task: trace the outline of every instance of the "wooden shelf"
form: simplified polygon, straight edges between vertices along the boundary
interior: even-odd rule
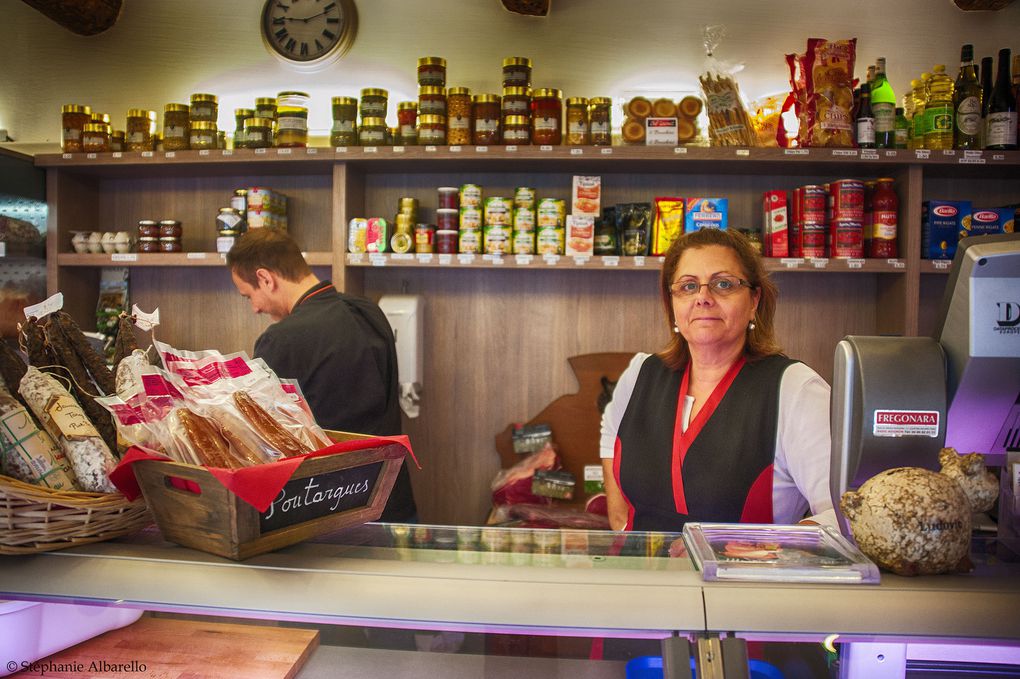
[[[482,269],[534,269],[628,271],[660,271],[664,257],[659,256],[638,257],[602,256],[585,257],[561,255],[523,255],[419,254],[369,253],[347,253],[346,265],[352,267],[364,267]],[[901,259],[840,259],[766,258],[766,269],[771,272],[787,272],[792,271],[815,272],[905,273],[906,261]]]
[[[183,252],[181,253],[144,253],[98,254],[60,253],[57,257],[58,266],[79,267],[102,267],[107,266],[132,267],[224,267],[225,255],[214,252]],[[329,252],[305,252],[306,260],[312,266],[331,266],[333,254]]]

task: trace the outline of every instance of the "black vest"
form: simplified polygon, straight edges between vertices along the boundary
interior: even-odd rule
[[[771,471],[774,460],[779,406],[779,389],[783,373],[795,361],[779,355],[745,363],[705,424],[688,448],[682,464],[682,493],[688,512],[678,513],[673,471],[674,434],[679,439],[681,405],[678,401],[683,372],[668,369],[659,357],[652,354],[643,363],[617,434],[618,482],[631,509],[633,530],[680,531],[686,522],[772,522],[772,494]]]

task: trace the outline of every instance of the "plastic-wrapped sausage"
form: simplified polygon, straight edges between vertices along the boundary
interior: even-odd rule
[[[238,391],[233,394],[234,403],[244,418],[261,438],[273,448],[288,457],[309,453],[312,449],[300,441],[284,428],[272,417],[247,393],[243,391]]]
[[[81,489],[90,492],[116,492],[107,475],[118,463],[108,447],[80,406],[63,385],[52,376],[43,373],[34,367],[29,367],[18,388],[20,393],[38,419],[58,444],[71,464]]]
[[[60,490],[76,490],[77,486],[70,466],[64,454],[47,432],[39,426],[30,412],[5,387],[0,384],[0,472],[24,482]]]

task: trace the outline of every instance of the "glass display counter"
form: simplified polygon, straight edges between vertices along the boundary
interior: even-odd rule
[[[543,677],[563,671],[588,676],[625,676],[622,661],[588,659],[593,648],[644,639],[674,661],[665,676],[685,676],[676,660],[696,657],[704,669],[698,677],[712,677],[713,661],[749,641],[775,639],[842,644],[883,644],[896,650],[927,643],[927,649],[956,648],[954,658],[980,656],[1020,664],[1020,567],[975,550],[976,571],[965,575],[904,578],[883,573],[879,585],[703,582],[680,547],[679,534],[616,533],[601,531],[379,524],[367,524],[239,562],[166,543],[154,528],[126,538],[54,552],[0,558],[0,598],[123,607],[165,613],[267,621],[287,625],[312,625],[330,631],[300,677],[345,658],[378,667],[379,676],[405,676],[392,663],[408,656],[363,643],[352,649],[342,640],[358,627],[357,639],[384,639],[405,633],[416,671],[454,672],[467,654],[490,669],[517,661],[540,664],[517,670]],[[415,652],[443,634],[467,634],[459,653],[445,655]],[[874,676],[905,676],[890,663]],[[860,645],[862,667],[878,647]],[[533,638],[574,643],[530,644],[520,640]]]

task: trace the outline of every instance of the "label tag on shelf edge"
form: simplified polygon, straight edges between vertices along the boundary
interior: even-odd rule
[[[897,150],[886,150],[885,149],[884,154],[886,157],[895,158],[899,155]]]
[[[979,157],[962,157],[958,159],[958,164],[986,164],[986,159]]]
[[[573,258],[575,266],[583,266],[587,265],[590,261],[590,255],[574,255]]]
[[[920,160],[926,160],[930,158],[930,150],[924,149],[915,149],[915,157]]]
[[[185,254],[187,260],[203,260],[207,258],[207,252],[189,252]]]
[[[943,259],[937,259],[935,260],[930,260],[934,268],[940,270],[949,269],[953,260]]]
[[[362,147],[363,153],[366,154],[373,154],[377,153],[377,147],[373,146],[364,146],[366,147]]]
[[[399,154],[405,152],[405,146],[401,145],[397,146],[393,146],[391,151],[395,154]]]
[[[635,267],[644,267],[646,264],[646,260],[645,256],[635,256],[631,259]]]
[[[388,260],[385,254],[379,253],[369,253],[369,260],[372,266],[379,267],[385,266]]]
[[[475,148],[476,153],[487,153],[489,149],[488,150],[488,146],[480,145],[476,145]]]
[[[457,255],[458,262],[465,265],[474,263],[476,255],[472,253],[462,253]]]
[[[545,263],[550,266],[554,266],[558,264],[561,255],[555,254],[543,254],[542,258]]]
[[[433,253],[417,253],[416,257],[419,263],[424,264],[432,263],[431,262],[433,258]]]
[[[268,152],[267,148],[256,148],[253,152],[257,155],[264,155]]]
[[[348,152],[348,147],[344,146],[338,146],[340,147],[335,147],[334,152],[338,154],[342,153],[345,154]]]
[[[415,257],[414,253],[394,253],[390,255],[390,259],[394,261],[413,261]]]
[[[504,263],[504,256],[496,254],[491,256],[490,261],[493,266],[502,266]]]
[[[738,157],[749,157],[750,155],[750,150],[748,149],[736,149],[735,154]]]
[[[277,148],[277,154],[280,155],[291,155],[292,151],[292,149],[288,147],[283,147],[285,148]]]
[[[519,254],[515,256],[515,263],[520,266],[525,266],[531,264],[533,260],[533,255],[529,254]]]
[[[306,147],[305,150],[306,155],[314,155],[318,154],[318,148],[316,147]]]
[[[887,264],[891,265],[894,269],[901,269],[905,268],[905,261],[898,259],[887,259]]]
[[[453,254],[438,254],[438,263],[441,265],[451,265],[453,258]]]
[[[865,260],[861,258],[847,258],[846,261],[847,267],[850,269],[859,269],[863,268]]]
[[[783,150],[784,155],[810,155],[810,150],[805,148],[788,148]]]
[[[837,157],[855,157],[859,154],[857,149],[832,149],[832,156]]]
[[[965,158],[966,157],[983,157],[983,151],[979,150],[964,150],[963,154]]]
[[[111,155],[112,158],[122,158],[123,156],[122,152],[113,152]],[[69,154],[64,154],[67,155],[71,155]]]
[[[603,266],[608,267],[616,267],[619,265],[620,257],[618,256],[603,256],[602,259]]]
[[[540,145],[539,150],[543,152],[549,152],[553,150],[553,146],[551,145]]]
[[[451,145],[448,150],[452,153],[459,153],[463,150],[461,145]]]
[[[33,317],[40,319],[51,313],[62,309],[64,301],[62,293],[58,292],[45,300],[37,304],[24,307],[25,318],[29,319]]]
[[[572,147],[570,150],[570,155],[583,155],[583,149],[578,147]]]
[[[359,253],[348,253],[348,261],[353,264],[363,263],[365,257],[365,253]]]
[[[861,160],[879,160],[880,158],[879,154],[875,151],[869,150],[861,150],[859,156]]]
[[[518,148],[517,145],[508,145],[504,147],[505,152],[517,152]]]
[[[610,147],[604,147],[600,149],[600,153],[603,155],[610,155],[613,153],[613,149]]]
[[[222,149],[221,152],[221,156],[232,156],[233,154],[233,150],[231,149]]]
[[[434,145],[426,145],[425,148],[425,152],[429,153],[433,153],[437,151],[437,147]]]
[[[137,305],[132,305],[132,314],[134,317],[134,325],[143,331],[149,331],[160,324],[160,316],[159,307],[157,307],[150,313],[143,312]]]
[[[97,158],[97,154],[95,153],[87,153],[86,156],[87,159],[93,160]]]
[[[829,258],[812,258],[811,263],[814,268],[822,269],[827,268],[829,262]]]
[[[154,157],[154,152],[150,151],[141,151],[141,157],[146,158],[150,158]],[[200,150],[199,155],[208,155],[208,151],[206,150],[201,152]]]
[[[806,262],[804,258],[781,258],[780,263],[784,266],[788,268],[797,268]]]
[[[138,253],[115,253],[111,255],[110,262],[138,262]]]

